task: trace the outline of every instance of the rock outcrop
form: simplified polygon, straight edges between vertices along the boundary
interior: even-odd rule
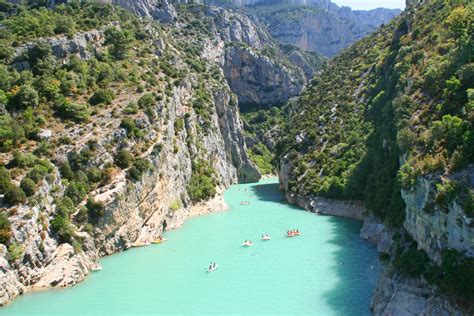
[[[279,177],[280,189],[286,192],[285,194],[287,201],[293,204],[296,204],[308,211],[323,215],[329,215],[338,216],[362,220],[366,217],[366,211],[362,203],[358,201],[345,201],[328,199],[320,196],[296,194],[288,189],[289,173],[292,169],[291,164],[286,158],[280,159],[280,166],[278,174]]]
[[[440,181],[437,176],[433,175],[429,177],[418,177],[415,187],[411,190],[402,190],[402,196],[406,204],[406,218],[404,223],[404,227],[415,240],[420,248],[426,251],[430,258],[436,262],[440,262],[442,251],[446,249],[455,249],[469,257],[474,257],[474,219],[467,216],[456,200],[452,201],[446,208],[441,207],[435,203],[436,189],[435,184]],[[448,178],[451,180],[466,181],[471,187],[474,186],[474,164],[462,170],[453,174]]]
[[[383,272],[380,278],[375,292],[371,301],[371,308],[374,315],[393,316],[418,315],[454,315],[459,316],[464,315],[452,301],[443,295],[439,295],[438,290],[426,282],[419,279],[409,279],[393,273],[387,267]]]
[[[379,8],[371,10],[353,10],[345,6],[340,7],[331,1],[314,0],[310,1],[302,0],[288,2],[280,0],[265,1],[261,0],[236,0],[232,1],[214,0],[206,0],[205,2],[215,5],[244,7],[244,10],[268,27],[267,29],[275,39],[284,44],[292,44],[306,50],[314,51],[328,57],[333,57],[340,51],[361,38],[377,29],[380,25],[385,24],[402,11],[398,9],[389,9]]]
[[[237,94],[239,98],[239,102],[242,108],[253,107],[269,107],[282,104],[290,98],[299,94],[303,87],[305,80],[301,72],[291,70],[274,62],[270,58],[260,55],[250,48],[237,46],[228,49],[225,56],[224,73],[233,92]]]
[[[163,230],[177,228],[192,214],[193,205],[187,189],[193,172],[193,162],[200,160],[206,161],[215,172],[216,192],[221,192],[233,183],[258,181],[261,175],[248,156],[243,134],[243,126],[239,116],[237,96],[232,93],[220,67],[225,64],[226,47],[223,42],[234,41],[244,42],[259,49],[267,39],[247,18],[240,16],[234,19],[224,9],[200,7],[215,19],[214,32],[210,34],[201,53],[203,63],[209,62],[208,67],[214,67],[221,81],[207,82],[208,86],[202,89],[210,96],[206,101],[206,116],[197,113],[191,104],[196,96],[197,73],[192,73],[180,79],[179,83],[170,86],[164,100],[154,102],[147,115],[141,112],[135,115],[134,120],[143,135],[139,138],[127,137],[127,131],[120,127],[120,116],[114,115],[107,109],[101,109],[104,122],[93,120],[77,126],[73,124],[51,135],[50,142],[64,135],[71,139],[71,144],[59,144],[51,153],[59,164],[73,153],[89,148],[88,141],[94,142],[94,157],[87,162],[88,166],[100,169],[113,164],[117,150],[135,151],[153,167],[141,176],[140,181],[129,181],[126,170],[115,169],[108,182],[89,194],[90,199],[103,205],[102,215],[87,229],[81,224],[77,224],[74,235],[82,244],[59,243],[51,230],[50,223],[57,211],[56,199],[62,196],[67,187],[56,167],[52,175],[43,180],[34,197],[33,202],[8,209],[13,234],[12,241],[22,246],[17,261],[10,258],[3,246],[0,256],[0,307],[26,291],[35,288],[62,287],[74,285],[85,278],[98,258],[139,245],[148,243],[162,235]],[[96,52],[104,48],[103,32],[99,29],[86,32],[78,33],[71,39],[62,36],[41,39],[51,46],[53,55],[61,63],[67,62],[72,54],[86,61]],[[152,35],[151,46],[163,54],[172,52],[173,57],[170,61],[174,67],[183,67],[182,53],[170,38],[156,32],[150,27],[145,30]],[[140,96],[135,90],[117,92],[115,103],[119,108],[131,101],[136,102]],[[17,50],[17,61],[27,67],[20,57],[34,45],[26,44]],[[201,205],[201,209],[213,209]]]

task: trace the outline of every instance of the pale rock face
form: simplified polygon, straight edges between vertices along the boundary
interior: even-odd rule
[[[371,301],[371,308],[374,315],[391,316],[419,315],[428,316],[432,315],[449,316],[453,315],[458,316],[464,315],[460,311],[456,304],[444,296],[438,294],[436,289],[424,282],[418,279],[410,279],[404,278],[398,275],[391,275],[389,270],[385,269],[380,278],[375,292]]]
[[[436,262],[440,261],[442,251],[449,248],[458,250],[465,255],[470,257],[474,257],[474,232],[473,219],[466,216],[461,206],[454,202],[449,205],[448,210],[444,210],[434,203],[434,199],[436,192],[434,181],[424,177],[418,177],[416,187],[411,191],[402,190],[402,196],[406,204],[406,218],[404,223],[404,227],[417,242],[419,247],[427,252],[430,258]],[[467,176],[470,177],[470,184],[474,183],[474,166],[471,165],[464,170],[453,175],[452,178],[463,177]]]
[[[359,237],[377,246],[377,251],[380,253],[389,253],[392,245],[393,231],[389,230],[380,220],[369,214],[364,220]]]
[[[234,47],[227,50],[225,58],[224,71],[225,76],[228,81],[232,91],[238,95],[240,107],[267,107],[282,104],[290,98],[299,94],[303,87],[305,80],[302,74],[298,72],[292,72],[288,69],[271,61],[268,57],[259,55],[250,48],[238,47]]]

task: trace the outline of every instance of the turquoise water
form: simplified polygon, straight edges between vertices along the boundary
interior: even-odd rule
[[[83,282],[72,288],[37,292],[24,295],[5,308],[0,308],[0,315],[45,315],[60,314],[64,315],[175,314],[233,314],[336,315],[368,315],[370,298],[379,273],[379,265],[375,248],[357,238],[362,223],[353,220],[317,215],[302,211],[284,202],[284,197],[278,190],[274,178],[256,184],[234,185],[225,192],[225,198],[231,209],[227,212],[203,216],[190,219],[179,230],[166,233],[167,243],[134,249],[102,259],[103,271],[93,273]],[[293,238],[284,237],[287,230],[296,227],[302,232],[302,236]],[[210,261],[216,261],[220,267],[217,271],[209,274],[205,272]],[[245,239],[252,239],[255,244],[248,249],[240,246]],[[267,232],[273,238],[265,243],[258,237]],[[251,201],[250,205],[240,206],[242,200]]]

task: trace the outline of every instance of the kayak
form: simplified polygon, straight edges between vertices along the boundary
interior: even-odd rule
[[[262,239],[262,240],[267,241],[269,241],[271,239],[270,236],[264,236]]]
[[[253,245],[253,243],[251,242],[245,242],[241,245],[244,246],[248,247]]]
[[[152,241],[153,244],[157,244],[167,241],[167,239],[159,239]]]
[[[218,266],[216,265],[211,268],[208,268],[207,271],[208,273],[216,271],[218,268]]]

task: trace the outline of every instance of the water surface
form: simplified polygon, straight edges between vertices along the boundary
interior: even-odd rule
[[[195,315],[202,314],[217,314],[253,315],[257,314],[312,315],[370,315],[369,303],[380,269],[375,248],[358,238],[361,223],[353,220],[327,216],[319,216],[299,209],[286,203],[275,179],[268,179],[256,184],[234,185],[225,192],[225,198],[231,211],[189,219],[179,230],[166,233],[167,243],[134,249],[102,259],[103,271],[93,273],[83,282],[73,288],[37,292],[24,295],[5,308],[0,308],[0,315],[50,315],[55,314],[70,315],[177,314]],[[297,227],[302,233],[301,237],[285,238],[285,231]],[[218,271],[209,274],[205,271],[210,261],[216,261],[219,266]],[[255,244],[248,249],[240,246],[245,239],[252,239]],[[260,240],[261,233],[269,233],[272,239],[266,242]],[[243,200],[250,201],[250,205],[239,205]]]

